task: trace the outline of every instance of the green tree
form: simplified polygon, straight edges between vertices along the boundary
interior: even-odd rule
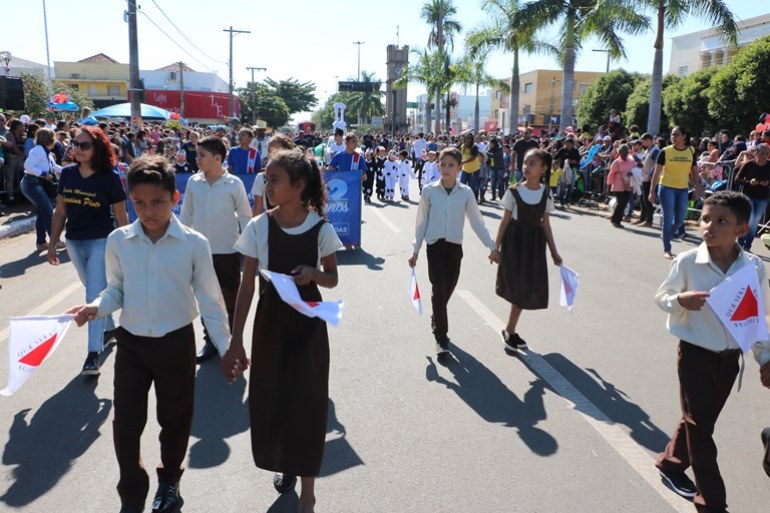
[[[649,107],[649,118],[646,132],[653,134],[658,134],[660,130],[660,120],[662,101],[663,56],[664,36],[666,28],[673,29],[680,25],[688,15],[695,15],[705,19],[712,26],[716,26],[725,41],[733,45],[737,44],[737,28],[734,15],[727,5],[727,0],[645,0],[645,2],[655,10],[656,18],[656,37],[654,45],[655,49]]]
[[[302,83],[291,77],[289,79],[278,81],[268,78],[263,81],[267,86],[271,88],[276,95],[282,98],[288,109],[290,114],[298,112],[309,111],[318,104],[318,98],[315,96],[316,84],[310,81]]]
[[[47,108],[46,104],[50,99],[48,86],[44,77],[41,73],[33,73],[21,72],[19,75],[23,82],[23,92],[26,112],[36,116],[39,113],[45,112]],[[23,115],[23,112],[18,113]]]
[[[480,126],[480,118],[479,91],[481,86],[489,87],[507,92],[509,91],[509,86],[507,82],[496,78],[488,74],[485,70],[486,60],[488,55],[488,51],[481,51],[471,55],[467,56],[461,64],[464,68],[464,82],[475,87],[474,122],[474,131],[478,133]]]
[[[429,49],[436,49],[438,54],[442,55],[446,53],[446,48],[454,49],[454,36],[462,31],[462,26],[454,17],[457,13],[457,9],[452,0],[429,0],[421,7],[420,17],[431,26],[427,45]],[[435,95],[436,103],[437,131],[440,131],[441,91],[436,90]],[[443,69],[444,75],[449,75],[449,69]],[[448,67],[448,61],[444,58],[444,65]]]
[[[665,87],[662,94],[663,104],[663,114],[668,121],[668,126],[680,125],[686,127],[691,134],[698,135],[709,129],[713,134],[717,123],[711,116],[708,109],[711,81],[713,77],[721,68],[720,66],[711,66],[687,76]]]
[[[581,126],[587,125],[593,129],[606,124],[611,109],[615,109],[622,114],[626,109],[627,100],[637,85],[644,77],[638,73],[631,73],[623,69],[618,69],[601,76],[588,87],[580,99],[577,116]]]
[[[65,83],[54,80],[53,83],[53,90],[55,94],[63,92],[67,93],[69,100],[82,109],[86,107],[92,109],[94,109],[93,101],[83,92]]]
[[[519,65],[519,55],[521,51],[528,53],[544,53],[558,56],[558,50],[555,46],[540,40],[536,38],[531,24],[525,23],[520,14],[520,0],[484,0],[482,6],[492,20],[467,34],[466,42],[470,54],[474,55],[479,52],[484,52],[491,48],[501,49],[512,53],[513,62],[510,85],[507,89],[510,95],[509,107],[509,133],[513,133],[517,130],[520,92]]]
[[[372,116],[381,116],[384,112],[384,107],[382,103],[382,98],[385,93],[379,90],[377,91],[353,92],[349,94],[346,104],[348,112],[355,112],[358,116],[359,122],[363,121],[370,125]],[[362,82],[375,82],[377,81],[374,73],[361,70]]]
[[[626,107],[623,116],[625,126],[636,125],[640,127],[645,127],[648,123],[650,92],[652,77],[648,77],[636,84],[635,88],[627,100]],[[666,75],[663,79],[663,94],[665,95],[666,90],[673,85],[681,81],[682,77],[675,75]],[[662,126],[666,127],[670,126],[670,121],[664,114],[661,118],[660,122]]]
[[[288,107],[282,97],[277,94],[274,89],[262,83],[257,83],[249,82],[245,88],[238,88],[238,95],[242,104],[241,115],[241,120],[245,123],[249,122],[253,119],[261,119],[266,121],[268,125],[274,128],[279,128],[287,123],[291,114]]]
[[[316,124],[317,129],[321,131],[331,129],[335,120],[335,115],[333,105],[338,102],[349,104],[350,100],[351,100],[349,92],[337,92],[328,98],[322,107],[312,113],[311,118],[312,122]]]
[[[770,35],[742,48],[731,63],[717,71],[711,81],[709,108],[709,114],[721,124],[720,128],[726,128],[733,133],[747,133],[755,127],[759,114],[768,110],[767,101],[770,96],[770,83],[767,79],[767,71],[770,67]]]
[[[558,24],[559,46],[563,67],[560,130],[564,130],[571,122],[573,115],[574,70],[576,58],[585,40],[592,36],[597,38],[602,46],[608,50],[611,58],[625,57],[625,49],[619,33],[623,32],[635,35],[649,28],[649,18],[637,12],[637,6],[625,0],[534,0],[521,7],[521,16],[530,26],[540,28],[553,24]]]

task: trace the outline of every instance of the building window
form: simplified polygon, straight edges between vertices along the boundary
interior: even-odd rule
[[[74,90],[78,91],[79,89],[79,84],[70,84],[70,87]]]
[[[121,94],[121,90],[120,85],[108,85],[108,95],[111,96],[120,96]]]
[[[684,66],[680,66],[678,69],[678,74],[681,76],[687,76],[688,74],[688,66],[686,65]]]
[[[533,88],[533,83],[531,82],[524,84],[524,94],[528,94],[532,92]]]
[[[88,88],[88,95],[91,96],[95,96],[98,94],[96,85],[89,85]]]

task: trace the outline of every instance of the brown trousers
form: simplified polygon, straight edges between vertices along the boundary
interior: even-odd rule
[[[227,254],[212,254],[214,268],[223,296],[228,318],[230,328],[232,328],[236,300],[241,278],[240,267],[241,267],[240,254],[239,252]],[[204,327],[204,340],[209,343],[209,337],[205,326],[205,322],[201,321]]]
[[[678,368],[682,416],[671,439],[666,448],[658,457],[656,466],[664,471],[681,472],[692,466],[697,492],[694,503],[699,513],[714,513],[726,511],[726,492],[717,461],[717,448],[713,439],[713,434],[716,421],[727,400],[739,371],[739,350],[716,353],[681,340],[678,352]]]
[[[193,325],[189,325],[157,338],[136,336],[121,327],[117,334],[117,352],[115,360],[113,437],[120,473],[117,489],[123,505],[143,506],[149,490],[149,478],[142,461],[140,451],[140,439],[147,420],[147,403],[150,386],[154,383],[157,403],[157,419],[161,429],[160,435],[161,463],[157,469],[158,479],[160,483],[177,483],[184,471],[181,467],[187,450],[193,414],[195,379],[195,339]]]
[[[437,341],[446,339],[448,330],[447,304],[454,290],[459,278],[463,254],[461,245],[448,242],[441,239],[427,246],[428,273],[432,288],[431,300],[432,308],[432,330]]]

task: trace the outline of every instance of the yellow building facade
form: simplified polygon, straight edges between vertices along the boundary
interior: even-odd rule
[[[128,64],[120,63],[102,53],[76,62],[54,61],[55,80],[62,82],[86,95],[93,101],[95,108],[101,108],[111,105],[128,101],[128,87],[129,73]]]
[[[518,118],[520,127],[549,128],[559,126],[559,115],[561,111],[561,101],[563,74],[561,70],[534,70],[520,75],[520,89]],[[489,121],[495,121],[505,134],[509,131],[507,126],[510,106],[509,93],[494,88],[492,95]],[[605,73],[595,72],[574,71],[575,83],[573,98],[573,105],[575,112],[580,99],[587,87]]]

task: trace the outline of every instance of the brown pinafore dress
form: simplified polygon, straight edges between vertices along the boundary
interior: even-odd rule
[[[256,465],[261,469],[307,477],[317,476],[320,471],[324,449],[328,409],[329,345],[326,324],[319,319],[306,317],[281,300],[273,285],[268,283],[260,297],[253,328],[252,361],[249,389],[249,407],[253,457]],[[268,267],[270,271],[288,274],[298,265],[316,266],[318,259],[318,241],[320,229],[325,221],[321,221],[305,233],[293,235],[283,231],[269,214],[268,243]],[[316,284],[297,286],[304,301],[321,301],[322,297]]]
[[[517,219],[511,218],[503,236],[501,251],[502,261],[498,268],[496,287],[496,294],[522,309],[545,309],[548,305],[548,282],[545,232],[542,226],[542,220],[545,213],[549,190],[544,186],[542,200],[537,204],[531,205],[523,201],[516,188],[511,188],[517,211]]]

